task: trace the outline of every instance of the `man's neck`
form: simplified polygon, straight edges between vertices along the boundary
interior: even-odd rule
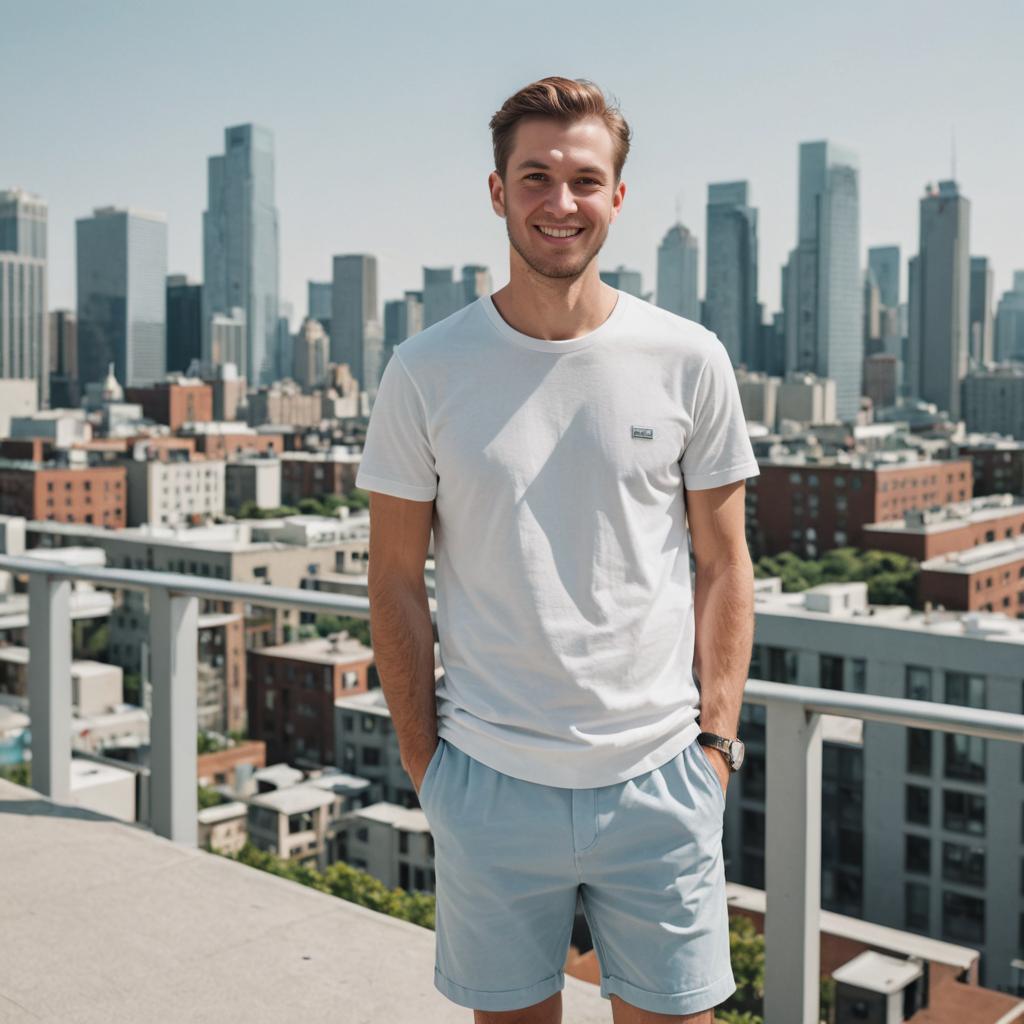
[[[580,277],[572,280],[546,278],[531,271],[517,273],[514,266],[509,284],[490,296],[500,315],[514,329],[533,338],[552,341],[564,341],[585,335],[600,327],[611,314],[618,298],[617,290],[600,281],[596,266],[593,262]]]

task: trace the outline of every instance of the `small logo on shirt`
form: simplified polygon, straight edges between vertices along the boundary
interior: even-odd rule
[[[631,434],[632,438],[650,439],[654,439],[654,431],[652,427],[631,426]]]

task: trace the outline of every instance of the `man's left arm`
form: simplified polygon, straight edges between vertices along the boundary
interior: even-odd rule
[[[754,632],[753,569],[745,535],[745,481],[741,480],[723,486],[685,491],[687,516],[696,568],[694,601],[695,633],[694,669],[699,678],[701,693],[700,729],[730,738],[737,736],[743,692],[748,673]],[[712,749],[705,749],[725,788],[730,774],[725,755]]]

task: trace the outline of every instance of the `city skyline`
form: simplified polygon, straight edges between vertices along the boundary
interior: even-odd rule
[[[574,25],[568,15],[553,14],[539,43],[530,28],[486,18],[474,26],[459,16],[461,2],[428,16],[410,8],[395,25],[386,12],[344,12],[347,34],[388,32],[404,74],[386,73],[369,48],[332,63],[327,41],[341,14],[315,4],[318,33],[303,43],[322,72],[308,83],[266,69],[287,22],[269,6],[224,4],[161,27],[161,51],[135,45],[155,25],[153,13],[137,10],[102,26],[75,5],[50,3],[76,47],[51,38],[39,10],[7,12],[1,75],[17,75],[36,55],[61,64],[64,81],[80,72],[85,85],[69,93],[60,81],[38,80],[23,104],[2,114],[7,145],[0,156],[2,187],[22,186],[49,202],[50,308],[74,308],[73,222],[102,205],[160,209],[169,219],[169,271],[201,279],[206,156],[217,151],[227,125],[259,122],[274,132],[281,227],[281,299],[294,305],[293,329],[305,311],[306,281],[328,279],[333,255],[364,251],[379,258],[381,301],[422,286],[422,266],[486,264],[499,288],[507,278],[507,237],[486,196],[486,176],[491,166],[488,118],[508,93],[532,78],[553,72],[591,78],[619,99],[635,137],[625,172],[627,199],[599,258],[601,270],[623,265],[642,271],[645,289],[654,287],[657,243],[674,220],[675,205],[703,248],[705,187],[712,181],[748,180],[760,211],[760,294],[767,316],[779,308],[780,269],[795,241],[798,144],[823,137],[857,151],[861,169],[861,263],[871,245],[898,244],[906,257],[916,251],[917,203],[925,184],[952,176],[952,135],[956,133],[956,177],[973,202],[971,254],[990,258],[997,302],[1024,261],[1014,226],[1024,221],[1024,200],[1013,182],[1019,144],[1006,129],[1014,114],[1012,91],[997,88],[1013,58],[1010,25],[1024,16],[1008,4],[991,4],[992,22],[974,18],[966,25],[907,10],[885,10],[885,33],[868,11],[849,15],[816,9],[812,26],[805,3],[783,13],[750,11],[740,26],[706,11],[638,13],[611,40],[598,26],[575,33],[568,47],[557,36]],[[225,77],[218,47],[222,26],[247,13],[254,40]],[[675,36],[689,38],[686,61],[646,56],[643,68],[620,57],[639,41]],[[446,99],[436,118],[411,111],[412,84],[427,77]],[[53,161],[53,139],[70,139],[76,159]],[[975,36],[984,37],[986,61],[961,60]],[[829,75],[836,61],[864,74]],[[778,71],[799,54],[799,76]],[[911,31],[923,45],[912,54],[903,43]],[[170,54],[189,51],[188,75]],[[416,49],[425,32],[436,45]]]

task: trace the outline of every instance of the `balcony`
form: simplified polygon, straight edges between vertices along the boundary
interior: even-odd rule
[[[32,722],[33,783],[38,793],[0,782],[0,862],[9,867],[0,877],[8,927],[0,956],[0,1019],[80,1021],[138,1019],[278,1021],[301,1008],[314,1021],[353,1013],[363,1020],[464,1021],[466,1011],[446,1001],[431,985],[434,939],[430,932],[196,850],[196,686],[198,603],[202,597],[366,618],[369,604],[362,598],[239,584],[167,573],[68,566],[32,558],[0,557],[0,569],[29,577],[29,697]],[[819,1007],[822,716],[834,716],[1023,744],[1024,719],[1021,715],[750,680],[744,699],[766,708],[765,881],[765,1020],[770,1024],[817,1024]],[[153,695],[151,731],[151,820],[155,834],[68,806],[71,768],[70,591],[75,578],[104,587],[148,592]],[[608,1021],[611,1012],[594,987],[567,976],[564,996],[567,1022]]]

